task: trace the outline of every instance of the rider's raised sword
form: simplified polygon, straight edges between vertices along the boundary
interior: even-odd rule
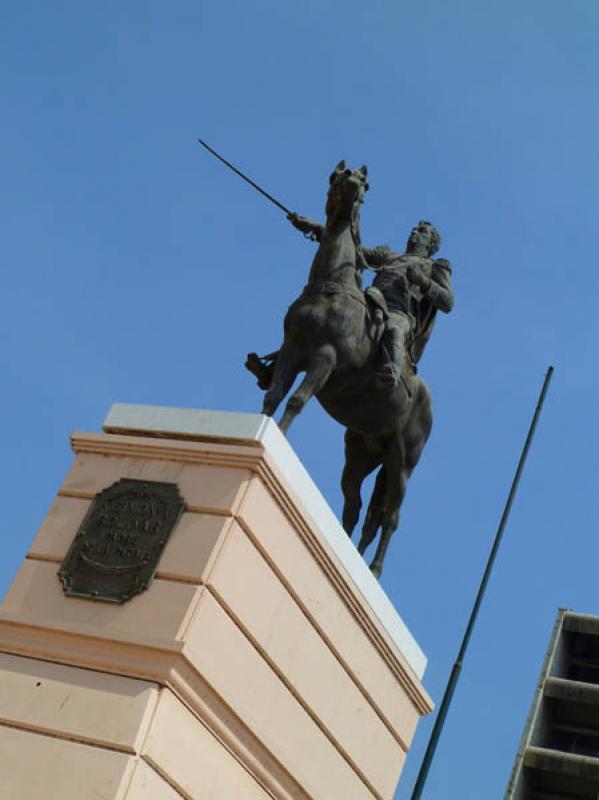
[[[229,168],[269,200],[289,216],[291,216],[292,212],[242,172],[213,149],[205,142],[202,139],[198,138],[198,142],[206,149]]]

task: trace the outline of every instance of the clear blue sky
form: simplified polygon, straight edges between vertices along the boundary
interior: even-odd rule
[[[408,490],[401,525],[391,545],[383,585],[430,659],[425,686],[439,700],[458,646],[546,367],[555,364],[554,382],[426,794],[432,800],[485,800],[502,797],[557,607],[599,614],[597,363],[599,344],[597,242],[599,6],[590,0],[503,2],[425,0],[211,2],[21,2],[5,3],[0,13],[2,283],[0,321],[3,525],[0,591],[6,588],[71,461],[67,435],[72,429],[96,430],[114,400],[257,412],[262,398],[242,364],[247,350],[267,352],[279,345],[284,310],[303,285],[314,247],[290,227],[281,214],[202,151],[194,140],[202,135],[299,213],[322,217],[328,172],[340,158],[369,165],[370,190],[361,218],[364,243],[402,246],[410,226],[420,218],[432,219],[444,234],[441,255],[451,260],[457,301],[453,314],[440,318],[420,371],[434,394],[434,432]],[[342,430],[314,403],[295,424],[290,439],[333,508],[339,512]],[[432,722],[419,729],[396,797],[408,798]]]

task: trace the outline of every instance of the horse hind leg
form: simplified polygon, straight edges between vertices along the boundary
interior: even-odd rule
[[[386,490],[386,474],[385,467],[382,465],[377,474],[374,487],[369,504],[358,548],[359,552],[363,555],[376,536],[377,531],[380,526],[384,509],[383,507]]]
[[[391,538],[399,523],[399,515],[406,491],[407,483],[419,460],[430,433],[433,422],[430,395],[425,385],[421,382],[414,401],[408,422],[405,426],[401,437],[391,446],[386,455],[390,472],[399,476],[391,490],[391,496],[385,500],[385,510],[381,526],[381,536],[375,556],[370,568],[378,578],[381,574],[385,557]]]
[[[382,572],[386,552],[392,536],[398,526],[400,509],[404,498],[407,484],[408,474],[405,470],[400,470],[399,476],[393,483],[386,494],[385,501],[385,505],[380,523],[381,533],[376,551],[375,556],[370,566],[372,572],[375,577],[379,578]]]
[[[394,479],[390,480],[384,503],[384,509],[381,521],[381,534],[375,557],[371,565],[372,572],[377,578],[381,574],[386,553],[391,538],[399,523],[400,510],[404,499],[408,480],[419,460],[431,430],[432,424],[432,417],[430,403],[430,396],[425,388],[421,387],[402,435],[391,443],[385,454],[385,469]]]
[[[275,368],[271,384],[264,397],[262,413],[268,416],[272,416],[276,411],[281,402],[289,391],[299,371],[296,366],[293,360],[289,359],[285,346],[283,346],[277,357]]]
[[[343,526],[350,539],[357,524],[362,506],[361,493],[361,486],[364,480],[377,465],[379,459],[366,447],[363,436],[346,429],[345,440],[345,464],[341,481],[341,486],[344,497],[343,516]]]
[[[334,368],[336,360],[336,355],[333,347],[327,345],[319,350],[310,360],[303,380],[300,385],[290,398],[279,426],[282,432],[286,434],[295,417],[301,412],[308,401],[324,387]]]
[[[418,462],[431,429],[432,419],[430,412],[430,402],[426,401],[416,408],[407,426],[403,440],[394,444],[387,453],[387,467],[391,474],[398,476],[392,484],[385,500],[385,507],[381,523],[381,535],[375,557],[371,565],[371,570],[376,577],[380,577],[387,549],[392,536],[398,526],[401,507],[405,496],[408,481],[414,469]]]

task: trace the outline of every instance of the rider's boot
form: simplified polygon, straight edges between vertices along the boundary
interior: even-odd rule
[[[383,358],[377,369],[376,376],[379,383],[393,388],[399,383],[401,375],[401,366],[404,356],[404,348],[402,343],[400,343],[395,336],[391,337],[385,337],[384,346],[381,350]]]

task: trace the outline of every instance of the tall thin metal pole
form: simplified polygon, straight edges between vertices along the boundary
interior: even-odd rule
[[[463,663],[483,598],[494,564],[529,451],[553,372],[553,366],[549,366],[543,384],[532,420],[497,531],[495,538],[470,616],[458,655],[451,672],[416,782],[410,800],[420,800],[437,746],[461,671]]]

